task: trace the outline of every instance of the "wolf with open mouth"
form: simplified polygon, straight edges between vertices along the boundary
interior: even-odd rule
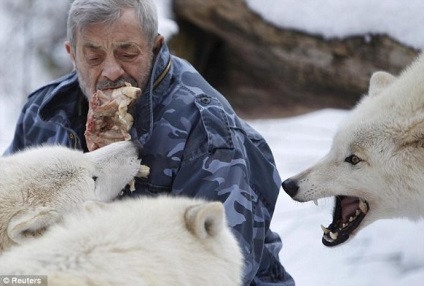
[[[284,181],[282,187],[293,199],[300,202],[313,201],[317,204],[317,200],[326,197],[335,197],[333,220],[328,227],[322,226],[323,234],[322,243],[327,246],[336,246],[346,241],[366,226],[379,219],[404,217],[415,220],[424,218],[424,53],[397,77],[385,72],[376,72],[371,77],[368,95],[364,97],[341,124],[333,140],[333,144],[328,154],[313,166]]]

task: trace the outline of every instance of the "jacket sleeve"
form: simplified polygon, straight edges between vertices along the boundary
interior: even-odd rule
[[[22,109],[17,121],[14,134],[11,143],[4,153],[4,155],[10,155],[32,145],[37,145],[44,142],[37,140],[45,135],[51,136],[55,133],[51,130],[46,130],[39,117],[40,107],[45,97],[52,90],[52,86],[48,85],[35,91],[28,96],[27,100]]]
[[[18,118],[17,124],[16,125],[14,134],[12,138],[11,144],[9,146],[5,151],[3,154],[5,156],[9,155],[18,151],[24,149],[25,145],[24,132],[25,120],[28,120],[28,116],[31,117],[31,116],[32,115],[27,113],[27,107],[29,104],[28,102],[23,108]]]
[[[293,281],[280,263],[278,255],[282,245],[278,235],[270,231],[269,227],[280,187],[281,181],[274,164],[272,154],[264,140],[256,133],[249,129],[234,126],[224,119],[221,106],[203,98],[199,100],[204,131],[207,135],[206,142],[191,154],[186,154],[185,159],[174,179],[173,193],[183,195],[221,201],[225,206],[228,223],[238,240],[245,259],[244,280],[244,285],[294,285]],[[199,141],[202,137],[193,132],[193,140]]]

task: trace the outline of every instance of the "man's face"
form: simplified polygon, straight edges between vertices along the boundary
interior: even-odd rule
[[[139,87],[143,90],[147,83],[151,70],[153,58],[153,48],[160,43],[153,44],[148,42],[146,37],[140,27],[139,22],[133,10],[125,10],[122,15],[121,18],[111,25],[101,23],[90,25],[79,32],[77,36],[75,51],[71,44],[66,42],[66,48],[71,57],[77,72],[80,85],[82,90],[88,99],[89,99],[96,90],[102,90],[124,86],[124,82],[129,82],[131,85]]]

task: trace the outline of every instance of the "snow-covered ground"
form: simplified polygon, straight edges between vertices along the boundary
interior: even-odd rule
[[[405,220],[390,220],[377,222],[362,231],[355,239],[340,247],[326,248],[321,243],[321,224],[327,225],[331,221],[332,201],[320,200],[318,208],[312,203],[295,203],[282,190],[275,212],[272,228],[282,236],[284,244],[281,258],[286,268],[293,276],[299,286],[325,285],[330,286],[419,286],[424,285],[424,222],[413,223]],[[424,29],[419,28],[424,21],[424,0],[320,0],[246,0],[250,7],[271,22],[283,27],[307,31],[329,38],[336,37],[340,38],[360,34],[368,37],[371,33],[387,33],[396,39],[413,47],[424,48]],[[250,122],[268,141],[273,151],[282,178],[286,178],[311,165],[329,150],[332,137],[339,123],[347,111],[327,109],[296,117],[282,119],[256,120]],[[25,82],[24,74],[22,44],[23,34],[16,24],[0,10],[0,51],[1,73],[3,78],[14,80],[14,86],[10,85],[8,89],[0,88],[0,154],[4,151],[11,138],[16,118],[22,103],[19,92],[24,90],[20,85]],[[168,37],[179,29],[171,19],[170,0],[155,0],[160,14],[160,32]],[[39,68],[38,73],[30,76],[31,82],[26,84],[33,88],[46,83],[48,77],[41,72],[38,64],[34,63],[34,67]],[[38,5],[43,2],[47,5],[51,5],[51,0],[33,0]],[[33,25],[39,29],[44,28],[48,25],[44,20],[43,25]]]

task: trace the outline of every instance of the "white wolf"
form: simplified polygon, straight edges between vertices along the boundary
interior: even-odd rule
[[[44,236],[3,253],[0,257],[0,275],[9,275],[42,274],[48,276],[48,285],[139,285],[212,286],[221,285],[232,286],[241,285],[242,269],[242,256],[237,242],[227,224],[223,205],[219,202],[208,202],[180,197],[161,197],[157,198],[129,199],[108,204],[97,202],[85,202],[85,210],[66,217],[63,223],[54,225]]]
[[[377,72],[372,75],[368,93],[352,111],[338,129],[329,153],[315,165],[283,182],[283,188],[294,200],[302,202],[313,201],[326,197],[335,197],[335,209],[333,215],[333,222],[327,227],[323,227],[324,234],[322,240],[325,246],[334,246],[344,242],[351,236],[355,234],[365,226],[379,219],[400,217],[404,217],[414,220],[424,217],[424,53],[397,77],[384,72]]]
[[[15,244],[19,244],[43,233],[51,225],[61,220],[63,215],[82,208],[83,202],[88,200],[109,201],[117,197],[123,188],[137,175],[143,176],[147,175],[148,169],[140,167],[140,161],[138,157],[138,149],[135,143],[129,142],[119,142],[89,153],[85,153],[59,146],[46,146],[28,149],[10,156],[0,158],[0,253]]]

